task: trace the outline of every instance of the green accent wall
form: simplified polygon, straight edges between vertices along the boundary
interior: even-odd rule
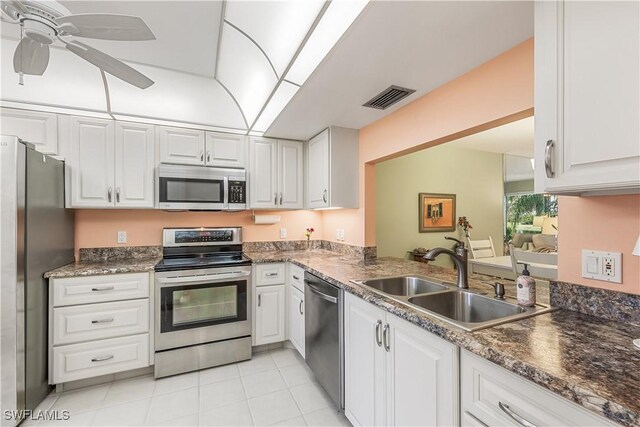
[[[452,243],[443,239],[446,235],[461,239],[464,235],[461,229],[451,232],[418,233],[418,193],[456,193],[456,216],[467,216],[473,227],[471,234],[472,239],[479,240],[492,236],[497,256],[503,255],[503,200],[504,194],[502,154],[498,154],[459,148],[446,144],[376,164],[376,239],[378,257],[387,256],[408,258],[407,252],[416,248],[453,247]],[[434,261],[436,265],[453,266],[448,257],[441,255]]]

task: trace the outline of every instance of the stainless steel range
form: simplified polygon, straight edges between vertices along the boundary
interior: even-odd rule
[[[155,378],[162,377],[234,362],[251,358],[251,262],[242,252],[242,228],[206,228],[164,228],[163,233],[163,259],[155,267]]]

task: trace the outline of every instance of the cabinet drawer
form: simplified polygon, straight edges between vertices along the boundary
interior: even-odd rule
[[[289,273],[290,283],[296,288],[304,294],[304,288],[305,290],[304,281],[304,269],[298,266],[293,264],[289,264]]]
[[[121,336],[149,332],[149,299],[144,299],[136,300],[53,308],[53,345],[67,344],[98,339],[111,338]]]
[[[147,298],[149,295],[149,273],[134,273],[130,274],[120,274],[53,279],[53,307],[92,303],[115,301],[131,299]]]
[[[149,365],[149,334],[141,334],[132,336],[94,341],[85,343],[66,345],[53,348],[52,376],[51,383],[56,384],[92,377],[123,371],[145,367]]]
[[[285,284],[285,263],[266,263],[264,264],[257,264],[255,268],[255,280],[256,286],[260,286],[280,284]]]
[[[599,425],[615,426],[615,424],[598,415],[594,414],[566,399],[489,362],[467,351],[463,351],[461,362],[461,388],[462,412],[467,414],[465,423],[475,425],[482,423],[489,426],[520,424],[514,419],[521,418],[536,426],[576,426]]]

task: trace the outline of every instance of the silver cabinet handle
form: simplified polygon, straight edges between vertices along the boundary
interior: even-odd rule
[[[383,341],[385,350],[388,352],[390,351],[389,334],[389,323],[385,324],[383,331]]]
[[[323,192],[323,197],[322,195],[323,201],[324,202],[326,203],[327,201],[327,192],[326,188]]]
[[[106,318],[108,319],[92,320],[91,322],[92,324],[96,324],[109,323],[113,322],[115,320],[112,318]]]
[[[295,275],[293,275],[293,277],[295,280],[299,280],[299,277]]]
[[[112,187],[108,187],[107,193],[108,197],[108,202],[111,202],[112,200]]]
[[[200,161],[204,161],[204,151],[201,151],[200,156]]]
[[[274,204],[277,205],[278,203],[278,196],[277,192],[275,193],[274,194]]]
[[[519,425],[525,427],[537,427],[536,425],[528,421],[522,417],[511,410],[508,404],[504,404],[499,401],[498,404],[499,408],[505,413],[513,420]]]
[[[103,356],[94,358],[91,359],[92,362],[100,362],[109,360],[114,358],[114,356],[112,355],[107,355]]]
[[[550,178],[554,177],[555,173],[553,165],[553,158],[554,140],[547,140],[545,147],[545,167],[546,177]]]
[[[278,274],[277,272],[273,272],[271,273],[266,273],[265,276],[270,277],[277,276]]]
[[[479,424],[484,427],[489,427],[489,426],[474,415],[468,411],[464,410],[466,411],[464,411],[467,416],[471,418]]]
[[[262,306],[261,305],[261,294],[258,294],[258,307]]]
[[[302,316],[304,314],[302,308],[302,306],[304,301],[302,299],[299,304],[299,311]]]
[[[94,288],[90,289],[94,292],[105,291],[113,290],[114,288],[114,286],[105,286],[107,287]]]
[[[379,346],[377,347],[382,347],[382,342],[381,331],[382,321],[380,320],[378,320],[376,324],[375,332],[375,336],[376,344]]]
[[[281,191],[280,196],[279,204],[282,205],[283,203],[283,194]]]
[[[208,164],[210,161],[210,153],[211,152],[207,151],[207,156],[206,160]]]
[[[119,203],[120,203],[120,187],[116,187],[116,202]]]

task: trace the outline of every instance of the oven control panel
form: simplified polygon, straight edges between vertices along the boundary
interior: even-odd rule
[[[186,231],[175,231],[175,244],[186,243],[222,242],[229,242],[233,241],[233,230],[190,230]]]
[[[229,189],[229,193],[228,202],[236,204],[242,204],[246,203],[246,185],[245,181],[240,181],[230,180],[228,183]]]

